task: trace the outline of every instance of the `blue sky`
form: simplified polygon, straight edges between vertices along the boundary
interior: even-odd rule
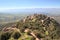
[[[17,9],[30,8],[60,8],[60,0],[0,0],[0,9],[3,9],[1,10],[6,9]]]

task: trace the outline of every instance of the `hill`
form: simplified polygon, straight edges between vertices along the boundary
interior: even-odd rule
[[[28,16],[23,19],[22,19],[15,24],[17,25],[10,27],[6,27],[2,29],[0,37],[1,37],[1,40],[16,40],[14,39],[18,40],[16,39],[21,40],[56,40],[60,39],[60,29],[59,31],[60,27],[60,24],[55,20],[53,19],[55,18],[52,18],[46,15],[42,14],[36,14]]]

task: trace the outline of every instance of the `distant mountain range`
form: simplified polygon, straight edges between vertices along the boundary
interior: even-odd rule
[[[18,14],[24,13],[24,14],[28,13],[26,14],[31,13],[29,14],[36,13],[43,13],[51,15],[52,15],[56,14],[54,15],[60,14],[60,8],[35,8],[31,9],[9,9],[0,11],[2,13],[6,13],[15,14],[19,13]]]

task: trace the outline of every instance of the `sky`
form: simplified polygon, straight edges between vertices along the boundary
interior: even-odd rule
[[[0,0],[0,10],[11,9],[19,9],[32,8],[60,8],[60,0]]]

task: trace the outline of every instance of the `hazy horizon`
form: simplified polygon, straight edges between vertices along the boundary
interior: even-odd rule
[[[60,8],[60,0],[0,0],[0,11],[2,11],[12,9],[28,9],[41,8]]]

